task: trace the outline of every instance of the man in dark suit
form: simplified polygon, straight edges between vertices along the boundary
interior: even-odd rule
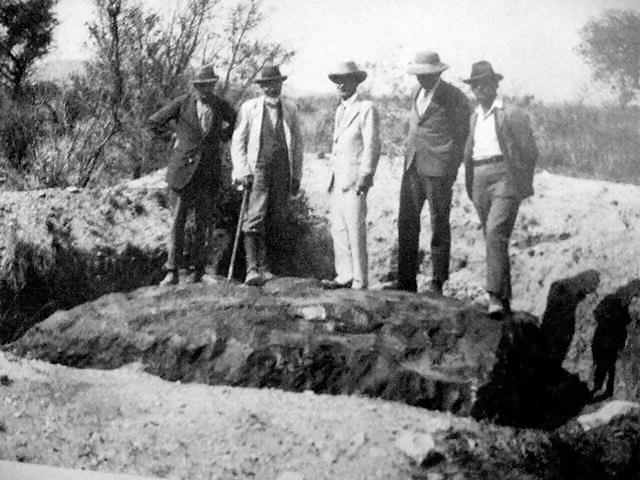
[[[192,260],[194,271],[191,280],[196,283],[202,281],[205,271],[206,259],[204,253],[206,231],[211,222],[214,209],[213,202],[220,183],[221,168],[220,143],[230,140],[236,122],[236,113],[229,103],[214,94],[214,88],[218,78],[214,71],[213,67],[209,65],[201,68],[192,81],[193,90],[177,98],[149,118],[148,122],[153,132],[157,134],[171,131],[176,135],[167,171],[167,181],[170,192],[172,208],[172,221],[166,266],[167,274],[160,285],[178,284],[184,245],[185,223],[188,211],[194,208],[195,214],[194,258]]]
[[[505,105],[497,95],[498,83],[504,76],[494,72],[490,62],[480,61],[473,64],[470,77],[463,81],[470,85],[478,104],[470,119],[470,132],[465,146],[464,157],[467,192],[478,213],[486,243],[488,310],[489,315],[498,317],[510,311],[511,285],[508,245],[521,200],[533,194],[533,177],[538,151],[527,114],[519,109]]]
[[[468,133],[469,109],[467,98],[459,89],[440,79],[440,75],[449,67],[440,61],[438,54],[433,52],[423,52],[417,54],[413,63],[409,64],[408,73],[415,74],[420,85],[413,96],[400,197],[398,227],[399,237],[398,282],[397,287],[402,290],[417,292],[417,275],[419,268],[418,252],[420,228],[420,216],[425,200],[429,203],[432,230],[431,245],[432,277],[429,288],[434,293],[441,294],[444,282],[448,279],[451,241],[450,226],[450,212],[453,186],[462,157],[464,143]]]

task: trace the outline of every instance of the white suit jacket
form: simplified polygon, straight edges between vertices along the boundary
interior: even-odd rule
[[[374,176],[380,154],[379,117],[376,109],[371,101],[362,100],[356,96],[346,109],[338,125],[338,110],[336,114],[336,122],[334,129],[332,152],[330,164],[331,168],[331,178],[329,186],[329,191],[333,188],[339,188],[346,191],[355,186],[360,176],[367,174]]]
[[[264,95],[247,101],[241,106],[231,143],[232,175],[233,180],[237,180],[247,175],[254,173],[259,154],[262,121],[264,109]],[[298,121],[296,104],[287,99],[281,97],[284,131],[287,145],[291,180],[300,180],[302,172],[303,144]]]

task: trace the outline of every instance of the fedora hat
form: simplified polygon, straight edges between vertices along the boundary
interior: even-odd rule
[[[441,62],[439,55],[435,52],[427,51],[416,53],[414,61],[409,63],[407,70],[409,74],[419,75],[424,74],[432,74],[441,73],[450,67],[446,64]]]
[[[260,76],[253,81],[256,83],[261,83],[273,81],[277,80],[284,81],[289,77],[282,75],[280,71],[279,66],[267,65],[269,66],[264,66],[260,73]]]
[[[484,78],[491,77],[499,81],[503,79],[503,75],[495,72],[494,71],[491,63],[485,60],[481,60],[472,64],[471,73],[468,79],[463,80],[464,83],[470,84],[476,81]]]
[[[359,84],[366,79],[367,75],[365,71],[361,70],[357,67],[356,63],[352,61],[346,61],[344,62],[339,62],[332,70],[328,75],[328,77],[333,83],[337,82],[340,78],[347,77],[355,77],[355,78]]]
[[[215,73],[214,69],[212,65],[205,65],[200,68],[196,73],[192,81],[193,84],[198,84],[215,83],[220,78]]]

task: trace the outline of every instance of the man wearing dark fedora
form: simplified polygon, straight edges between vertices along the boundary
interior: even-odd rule
[[[329,74],[329,79],[336,84],[341,101],[336,110],[330,166],[331,174],[328,190],[331,196],[331,232],[333,241],[336,277],[331,280],[322,280],[322,286],[328,289],[341,288],[366,289],[368,285],[368,261],[366,231],[367,193],[372,184],[380,154],[379,117],[376,109],[371,101],[361,99],[357,92],[358,85],[366,79],[367,74],[352,61],[338,63]]]
[[[232,137],[231,152],[233,167],[232,176],[235,182],[242,184],[249,192],[249,200],[242,226],[247,264],[246,285],[260,285],[273,276],[270,270],[269,253],[277,244],[287,209],[289,197],[298,193],[302,171],[303,147],[295,103],[281,96],[282,86],[287,77],[282,75],[278,66],[265,66],[256,81],[262,90],[263,95],[245,102],[240,109],[238,123]]]
[[[419,86],[413,94],[409,122],[409,128],[401,187],[398,226],[398,289],[417,292],[417,276],[419,269],[419,255],[420,215],[425,202],[429,203],[431,230],[430,250],[432,267],[432,275],[428,290],[441,295],[443,285],[448,278],[451,246],[450,217],[452,190],[462,158],[464,143],[467,136],[470,111],[467,98],[459,89],[441,79],[441,74],[448,68],[435,52],[419,52],[408,68],[408,73],[416,75]]]
[[[168,245],[167,273],[160,285],[178,284],[183,255],[186,217],[191,208],[195,213],[195,230],[192,263],[194,267],[191,281],[200,282],[205,274],[206,257],[204,249],[207,229],[211,225],[215,197],[220,182],[221,168],[220,142],[230,141],[236,119],[236,113],[229,103],[215,94],[214,90],[218,77],[211,65],[206,65],[197,72],[192,81],[193,90],[178,97],[147,119],[151,129],[156,135],[170,131],[176,135],[168,166],[166,179],[168,184],[172,208],[172,223]]]
[[[464,82],[469,84],[478,104],[470,119],[470,132],[466,142],[464,154],[466,189],[477,211],[482,227],[486,243],[487,283],[486,287],[489,297],[488,311],[491,316],[499,316],[510,311],[511,288],[510,265],[508,246],[520,203],[525,198],[533,194],[533,176],[538,152],[528,117],[522,110],[504,104],[497,96],[498,85],[503,76],[495,72],[488,61],[480,61],[472,64],[471,75]]]

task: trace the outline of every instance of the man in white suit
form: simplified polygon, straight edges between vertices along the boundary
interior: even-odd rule
[[[356,94],[357,87],[368,75],[358,68],[354,62],[341,62],[328,76],[330,80],[336,84],[341,100],[336,112],[331,159],[331,178],[329,188],[331,196],[331,231],[334,249],[336,278],[329,280],[322,280],[322,286],[328,289],[343,288],[364,289],[368,288],[368,262],[366,232],[367,193],[372,184],[380,153],[379,124],[379,117],[376,109],[371,101],[363,100]]]
[[[265,66],[256,82],[262,88],[264,95],[247,101],[241,107],[231,143],[232,177],[235,182],[242,184],[244,188],[250,190],[247,210],[243,223],[244,243],[247,262],[247,275],[244,283],[250,285],[260,285],[273,276],[267,263],[269,245],[277,245],[289,195],[296,195],[300,187],[302,169],[303,147],[295,103],[281,97],[282,84],[287,77],[282,75],[278,66]]]

